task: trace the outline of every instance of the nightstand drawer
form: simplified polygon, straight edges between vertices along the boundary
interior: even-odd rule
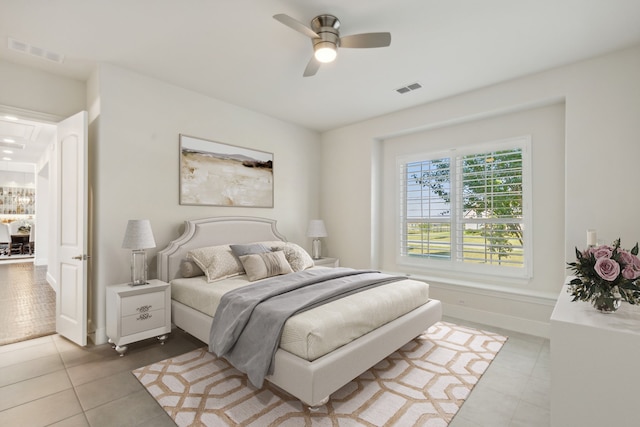
[[[131,335],[140,332],[162,327],[165,323],[165,313],[164,309],[148,311],[128,316],[122,318],[121,329],[121,335],[124,336]]]
[[[121,300],[121,315],[124,317],[139,314],[156,310],[163,309],[165,304],[165,292],[154,292],[150,293],[123,297]]]

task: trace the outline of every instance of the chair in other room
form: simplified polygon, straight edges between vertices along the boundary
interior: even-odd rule
[[[17,221],[13,221],[9,223],[8,224],[10,230],[10,234],[12,235],[16,235],[19,234],[20,223]]]
[[[33,255],[35,252],[35,223],[31,223],[33,224],[30,224],[30,230],[28,244],[28,250],[30,255]]]
[[[0,248],[2,248],[2,254],[10,256],[14,253],[21,254],[22,252],[22,244],[18,243],[13,243],[11,237],[11,233],[10,229],[9,224],[3,223],[0,226]]]

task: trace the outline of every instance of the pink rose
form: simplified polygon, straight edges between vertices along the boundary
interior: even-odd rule
[[[612,247],[605,245],[603,245],[593,249],[593,254],[596,259],[605,258],[610,258],[613,252],[613,248],[610,248]]]
[[[633,267],[632,265],[627,265],[622,271],[622,275],[625,279],[630,280],[636,279],[636,278],[640,276],[640,271],[636,271]]]
[[[621,260],[624,265],[633,265],[635,256],[629,252],[625,250],[620,250],[618,251]]]
[[[632,278],[635,279],[640,278],[640,258],[639,258],[636,256],[632,256],[632,261],[631,266],[633,270],[635,273],[635,277]]]
[[[615,261],[609,258],[598,258],[595,264],[594,269],[599,276],[603,279],[609,281],[613,281],[617,278],[620,273],[620,265]]]

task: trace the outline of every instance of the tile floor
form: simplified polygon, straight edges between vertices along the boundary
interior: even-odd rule
[[[107,345],[79,348],[62,337],[54,335],[0,347],[0,426],[154,426],[174,426],[173,422],[131,373],[133,369],[180,354],[202,346],[201,342],[178,330],[174,330],[166,345],[160,345],[152,339],[132,344],[126,356],[121,358]],[[549,340],[446,317],[444,320],[506,335],[509,339],[451,423],[450,427],[485,427],[520,426],[541,427],[549,425],[549,391],[550,385]]]

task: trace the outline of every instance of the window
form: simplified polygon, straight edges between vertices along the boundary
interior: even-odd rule
[[[403,157],[398,160],[400,199],[400,212],[399,263],[444,268],[451,270],[477,272],[510,276],[530,277],[531,266],[530,257],[530,172],[529,162],[530,142],[527,136],[502,142],[439,153]]]

